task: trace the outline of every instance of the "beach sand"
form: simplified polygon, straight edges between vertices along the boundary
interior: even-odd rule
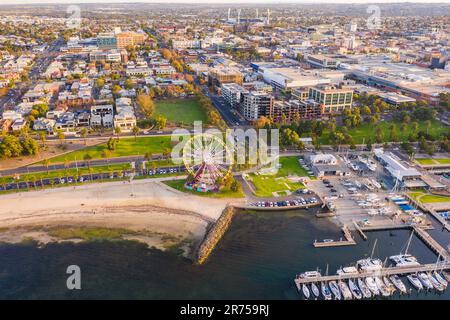
[[[43,230],[57,226],[74,227],[88,227],[119,228],[133,231],[134,235],[126,238],[144,242],[151,246],[164,248],[164,240],[168,235],[182,239],[188,239],[197,243],[203,238],[209,223],[215,222],[220,216],[227,204],[227,199],[214,199],[187,194],[170,188],[158,180],[153,180],[136,180],[132,182],[111,182],[58,188],[4,195],[0,196],[0,241],[11,242],[17,242],[25,237],[30,237],[43,243],[57,240],[50,237]]]

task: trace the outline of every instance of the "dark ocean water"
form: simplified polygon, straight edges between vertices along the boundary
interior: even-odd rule
[[[303,299],[296,291],[293,281],[296,274],[308,270],[319,268],[324,272],[328,263],[330,275],[339,267],[349,265],[357,260],[370,254],[375,239],[379,239],[374,255],[383,260],[387,256],[399,253],[406,245],[410,232],[405,230],[368,233],[368,242],[357,237],[357,245],[347,247],[314,249],[312,244],[315,239],[332,238],[339,239],[341,231],[329,221],[312,217],[313,213],[305,211],[289,211],[291,212],[241,213],[236,215],[229,230],[214,251],[207,263],[201,266],[193,265],[190,260],[156,250],[148,249],[145,245],[129,241],[106,241],[102,242],[51,244],[39,249],[35,244],[21,245],[0,245],[0,299],[68,298],[97,299],[101,298],[110,299]],[[435,262],[437,257],[417,238],[413,237],[409,252],[417,256],[420,262],[427,263]],[[81,268],[81,290],[66,290],[66,267],[74,264]],[[450,294],[448,289],[444,294],[439,295],[433,292],[413,293],[400,299],[450,299]],[[431,232],[440,242],[449,243],[450,234],[437,229]],[[398,299],[398,295],[389,299]]]

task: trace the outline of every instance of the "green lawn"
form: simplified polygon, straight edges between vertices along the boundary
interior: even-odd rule
[[[425,193],[425,192],[418,191],[416,192],[410,192],[409,195],[414,199],[425,204],[426,203],[431,203],[446,202],[450,202],[450,197],[443,196],[430,194]]]
[[[389,141],[389,127],[392,121],[382,121],[377,125],[373,125],[366,123],[362,123],[360,127],[354,128],[349,128],[348,132],[353,138],[355,144],[366,143],[370,137],[373,144],[375,141],[376,129],[379,125],[382,129],[384,134],[384,142]],[[448,128],[438,121],[433,119],[431,122],[431,127],[428,132],[431,135],[437,138],[442,134],[448,132]],[[400,128],[402,123],[397,122],[393,122],[396,124],[398,140],[402,141],[408,138],[408,137],[412,131],[412,126],[408,126],[407,130],[405,132],[401,132]],[[325,129],[318,141],[322,144],[329,144],[329,131]],[[418,122],[419,126],[419,131],[426,132],[425,121]]]
[[[414,160],[423,165],[427,165],[450,164],[450,158],[418,158]]]
[[[198,102],[196,99],[179,99],[177,100],[162,100],[155,103],[156,108],[155,115],[164,115],[167,119],[169,123],[178,123],[182,122],[186,125],[192,125],[195,120],[206,122],[207,119]]]
[[[277,177],[273,175],[257,175],[253,173],[249,175],[255,186],[256,190],[255,195],[259,197],[274,197],[273,192],[277,192],[281,196],[285,196],[287,191],[293,192],[305,186],[299,182],[291,182],[288,178],[284,177]]]
[[[33,177],[37,180],[49,178],[57,178],[69,176],[74,176],[77,172],[77,168],[68,168],[70,169],[49,170],[49,172],[45,171],[32,173],[21,174],[19,177],[19,181],[32,181]],[[90,174],[101,173],[120,172],[123,170],[127,170],[131,169],[130,163],[124,163],[122,164],[114,164],[99,166],[91,166],[90,169],[86,166],[80,167],[78,168],[78,176]],[[152,168],[152,163],[154,163],[156,168],[166,167],[173,166],[172,160],[168,159],[162,160],[153,160],[147,164],[147,168],[150,169]],[[14,181],[14,176],[5,176],[0,178],[0,183],[8,183]],[[173,174],[162,174],[157,177],[171,176]]]
[[[169,136],[159,136],[157,137],[137,137],[137,139],[131,138],[120,138],[119,142],[117,145],[116,150],[110,152],[109,157],[115,157],[137,155],[143,155],[146,153],[159,154],[163,153],[167,149],[172,149],[171,139]],[[83,161],[83,157],[88,154],[94,159],[99,159],[103,157],[103,151],[108,150],[105,142],[95,146],[88,147],[84,149],[57,156],[49,159],[51,163],[62,163],[66,159],[69,161]]]
[[[289,190],[292,192],[305,186],[299,182],[292,182],[286,177],[291,176],[305,177],[308,176],[307,171],[302,167],[300,165],[296,156],[292,156],[290,157],[280,157],[279,162],[281,166],[274,175],[267,175],[255,174],[253,173],[249,175],[251,178],[256,189],[255,195],[259,197],[272,197],[274,191],[282,195],[286,195],[285,191]]]
[[[163,183],[174,189],[184,192],[200,196],[204,196],[214,198],[242,198],[245,196],[243,192],[244,191],[236,192],[230,190],[226,191],[214,192],[209,192],[205,193],[187,189],[184,186],[184,185],[186,181],[185,179],[180,179],[182,180],[173,180],[163,181]]]
[[[21,174],[18,181],[30,181],[34,178],[37,180],[49,178],[60,178],[68,176],[73,176],[77,174],[77,169],[73,168],[69,168],[71,169],[52,170],[47,173],[46,171],[31,173]],[[98,166],[91,166],[91,170],[87,167],[80,167],[78,170],[78,176],[90,174],[101,173],[117,172],[130,169],[130,164],[110,164],[112,165]],[[14,180],[13,176],[6,176],[4,177],[0,177],[0,183],[6,183],[13,182]]]
[[[279,158],[279,162],[281,166],[278,171],[276,175],[278,177],[284,177],[290,175],[296,175],[300,177],[304,177],[308,176],[308,174],[306,170],[302,167],[300,165],[298,161],[299,158],[296,156],[291,156],[289,157],[281,157]]]

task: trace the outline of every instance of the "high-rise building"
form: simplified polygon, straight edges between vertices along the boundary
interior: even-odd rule
[[[248,120],[252,121],[256,120],[261,116],[269,116],[271,108],[273,107],[274,99],[272,95],[262,92],[251,92],[244,95],[243,101],[240,106],[240,111],[243,116]]]
[[[116,35],[117,43],[117,47],[121,49],[129,47],[134,47],[134,46],[142,44],[145,40],[145,34],[141,33],[134,32],[128,31],[130,32],[123,32],[119,33]]]
[[[230,106],[231,108],[235,108],[242,103],[244,96],[244,95],[249,93],[250,92],[241,86],[235,83],[229,83],[227,84],[222,84],[221,89],[221,95],[224,99]]]
[[[352,108],[353,90],[348,88],[339,88],[332,86],[317,86],[309,89],[309,98],[321,104],[322,110],[322,114],[328,115],[329,114],[338,114],[342,112],[345,108]]]
[[[116,49],[117,47],[117,40],[114,34],[112,33],[100,33],[97,37],[97,45],[100,49],[104,50],[109,49]]]

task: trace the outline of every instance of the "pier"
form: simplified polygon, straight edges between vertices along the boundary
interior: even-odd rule
[[[448,250],[447,250],[443,247],[423,229],[417,226],[413,226],[413,229],[419,238],[426,244],[436,253],[442,258],[446,261],[450,261],[450,255]]]
[[[364,232],[362,231],[360,227],[355,220],[352,220],[352,222],[355,228],[360,234],[363,239],[367,241],[368,239]]]
[[[377,271],[368,271],[356,273],[352,273],[339,275],[322,276],[312,277],[307,277],[303,278],[297,277],[294,281],[298,290],[302,284],[317,283],[323,282],[336,281],[348,279],[352,279],[370,277],[378,277],[395,275],[414,274],[420,272],[428,272],[436,270],[450,270],[450,263],[440,263],[438,264],[434,263],[432,264],[426,264],[417,266],[399,267],[391,267],[383,268]]]
[[[450,224],[437,212],[433,209],[429,208],[418,201],[417,201],[410,196],[406,193],[404,193],[404,196],[416,206],[416,207],[421,209],[422,211],[427,212],[435,218],[446,230],[450,232]]]
[[[351,232],[348,229],[346,225],[345,224],[342,228],[343,235],[344,233],[345,240],[342,239],[338,241],[314,241],[313,245],[317,248],[326,247],[333,247],[342,246],[355,245],[356,243],[352,236]]]

